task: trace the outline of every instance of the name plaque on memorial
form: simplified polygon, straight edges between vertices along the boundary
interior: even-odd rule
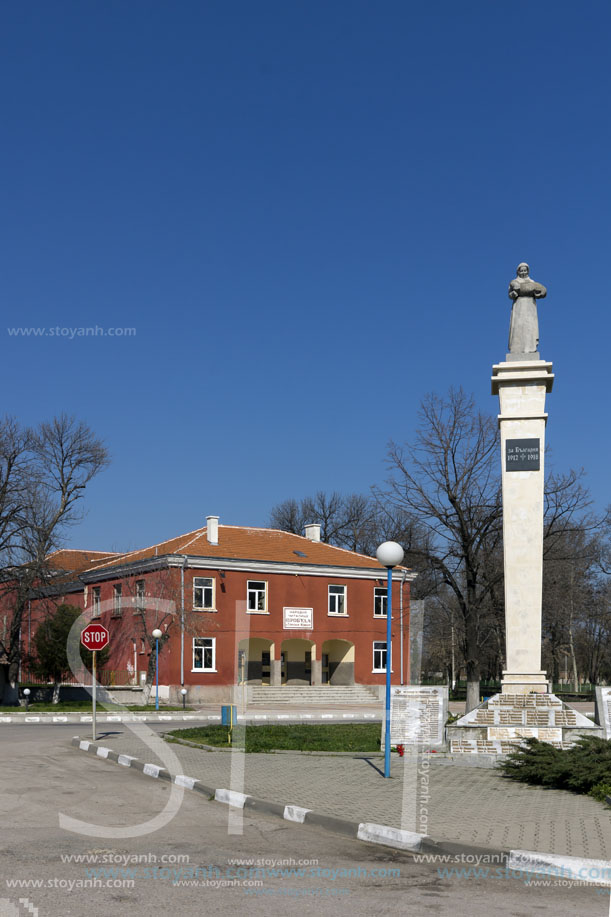
[[[506,471],[525,471],[540,470],[540,440],[537,438],[529,438],[525,439],[508,439],[506,442]]]
[[[391,687],[391,699],[390,722],[391,744],[439,746],[444,743],[444,729],[447,718],[448,702],[448,686],[423,686],[411,685]]]
[[[283,629],[313,630],[313,608],[283,607]]]
[[[493,740],[510,741],[519,738],[528,738],[532,737],[537,738],[541,741],[560,743],[562,742],[562,728],[518,726],[494,726],[488,728],[487,733],[488,740]]]

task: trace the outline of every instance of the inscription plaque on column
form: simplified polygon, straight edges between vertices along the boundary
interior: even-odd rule
[[[448,708],[448,686],[422,686],[410,685],[391,687],[391,704],[390,727],[392,744],[440,746],[444,741],[444,732]]]
[[[540,470],[540,440],[537,438],[527,438],[523,439],[510,439],[506,440],[506,471],[525,471]]]

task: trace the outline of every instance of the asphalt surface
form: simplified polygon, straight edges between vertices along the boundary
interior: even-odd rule
[[[520,783],[503,777],[496,769],[445,765],[441,756],[429,755],[425,758],[391,756],[391,780],[383,779],[383,759],[374,755],[247,754],[212,751],[154,741],[155,732],[181,729],[178,723],[130,729],[127,724],[108,724],[100,733],[100,742],[113,750],[200,780],[205,786],[230,789],[272,802],[298,806],[352,822],[369,822],[429,835],[435,839],[498,850],[517,849],[594,859],[611,860],[611,811],[590,797]],[[73,734],[89,739],[90,731],[84,726],[74,728]],[[177,759],[173,764],[164,760],[170,749]]]
[[[240,910],[256,915],[292,913],[354,915],[389,914],[490,916],[573,915],[608,917],[609,891],[570,885],[527,885],[523,875],[504,877],[502,868],[480,862],[479,867],[494,870],[485,877],[444,878],[439,869],[472,868],[470,864],[419,863],[409,854],[344,838],[307,825],[296,825],[259,814],[234,810],[84,753],[70,746],[71,726],[5,726],[0,737],[0,807],[4,829],[0,847],[1,917],[30,914],[34,917],[60,917],[126,915],[138,917],[165,910],[175,917],[212,911],[225,916]],[[108,828],[110,837],[76,834],[60,826],[60,815]],[[175,812],[162,814],[174,792],[182,795]],[[148,821],[147,832],[135,837],[111,836],[132,831]],[[116,870],[112,873],[92,875],[91,870]],[[111,734],[104,739],[112,746]]]

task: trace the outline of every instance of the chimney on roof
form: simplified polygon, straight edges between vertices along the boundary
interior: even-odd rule
[[[218,545],[218,530],[219,516],[210,515],[206,517],[207,529],[207,541],[213,545]]]
[[[304,530],[305,537],[310,540],[314,542],[321,542],[321,525],[314,523],[305,525]]]

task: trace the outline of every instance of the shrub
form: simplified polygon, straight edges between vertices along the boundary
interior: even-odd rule
[[[607,797],[611,798],[611,782],[606,783],[602,782],[597,784],[589,791],[589,795],[600,802],[605,802]]]
[[[534,738],[527,739],[524,746],[511,753],[500,765],[505,775],[526,783],[569,790],[586,795],[599,784],[608,786],[611,775],[611,741],[592,736],[581,736],[570,749],[560,749]]]

